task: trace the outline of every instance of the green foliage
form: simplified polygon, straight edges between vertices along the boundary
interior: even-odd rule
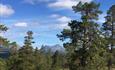
[[[5,47],[8,47],[10,45],[10,41],[7,39],[0,36],[0,44]]]
[[[34,60],[32,59],[34,59],[33,54],[33,49],[32,45],[33,41],[32,42],[33,36],[32,38],[33,32],[32,31],[28,31],[27,34],[27,36],[25,36],[24,46],[20,49],[19,50],[19,54],[18,52],[20,62],[19,65],[20,68],[18,69],[23,70],[35,70]]]
[[[115,34],[115,18],[114,20],[115,16],[115,13],[114,15],[115,9],[115,5],[114,5],[107,11],[107,15],[106,18],[105,16],[106,20],[103,24],[103,29],[104,35],[108,42],[106,46],[107,46],[108,53],[110,54],[110,57],[108,57],[109,61],[108,59],[108,69],[111,70],[112,68],[113,58],[113,54],[112,56],[113,52],[113,48],[115,45],[115,38],[114,40],[115,36],[114,38]]]
[[[99,25],[94,21],[97,20],[98,20],[98,15],[102,13],[101,12],[99,9],[99,4],[97,4],[93,2],[89,3],[86,3],[82,4],[81,2],[75,6],[73,6],[73,11],[74,9],[75,13],[80,13],[81,15],[81,21],[74,20],[69,23],[68,26],[71,28],[69,29],[64,29],[58,37],[63,41],[66,39],[70,39],[70,41],[64,44],[66,51],[67,49],[68,55],[67,53],[69,65],[70,70],[105,70],[106,66],[106,62],[104,61],[106,61],[105,56],[106,58],[106,51],[105,44],[107,43],[105,39],[101,36],[102,34],[99,29]]]
[[[9,41],[7,39],[0,36],[0,45],[2,45],[6,47],[9,45]],[[0,33],[3,32],[7,31],[9,29],[7,27],[1,24],[0,25]]]
[[[40,49],[37,48],[35,49],[34,50],[32,44],[34,43],[33,38],[33,33],[32,31],[28,31],[26,37],[25,35],[24,45],[18,49],[17,50],[18,46],[16,42],[11,42],[7,39],[0,36],[0,45],[8,47],[8,46],[12,46],[10,48],[10,57],[7,59],[1,59],[0,57],[0,70],[63,70],[67,69],[72,70],[107,70],[107,64],[109,70],[111,69],[112,65],[115,66],[115,48],[113,48],[115,45],[114,37],[115,32],[114,27],[115,29],[115,13],[114,15],[115,9],[115,5],[114,5],[108,10],[105,23],[103,23],[103,28],[102,26],[103,31],[101,31],[97,21],[98,20],[98,16],[102,13],[99,9],[100,4],[96,4],[95,2],[87,3],[83,3],[79,2],[77,5],[72,7],[75,13],[80,13],[81,15],[81,20],[72,20],[72,21],[68,23],[69,29],[62,29],[64,30],[60,33],[62,34],[57,35],[60,39],[61,41],[65,41],[64,46],[64,47],[66,51],[66,55],[64,52],[63,54],[58,51],[57,51],[54,53],[51,52],[51,50],[47,49],[47,52],[44,46]],[[7,31],[8,28],[3,25],[0,24],[0,33],[6,31]]]
[[[34,58],[33,53],[32,42],[33,44],[32,38],[33,40],[32,33],[33,35],[32,31],[28,31],[27,34],[27,36],[25,36],[24,46],[19,49],[18,52],[19,53],[14,54],[11,56],[10,57],[8,61],[8,62],[9,68],[8,66],[9,70],[35,70],[34,59],[33,61]],[[12,43],[12,44],[16,46],[16,43]]]
[[[10,56],[7,60],[7,62],[8,70],[19,70],[19,63],[20,63],[18,54],[14,54]]]
[[[50,52],[46,53],[45,54],[40,51],[42,50],[39,50],[36,48],[34,53],[35,59],[36,70],[50,70],[51,68],[51,53]],[[45,51],[44,50],[44,52],[45,52]]]
[[[0,25],[0,33],[8,30],[9,29],[5,26],[1,24]]]
[[[61,57],[58,51],[56,51],[52,57],[52,63],[51,70],[60,70],[61,68]]]
[[[0,70],[7,70],[7,68],[5,60],[4,60],[0,58]]]

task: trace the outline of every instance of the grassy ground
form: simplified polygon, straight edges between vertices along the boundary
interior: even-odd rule
[[[67,68],[65,69],[59,69],[62,70],[70,70]],[[112,70],[115,70],[115,66],[113,66]]]

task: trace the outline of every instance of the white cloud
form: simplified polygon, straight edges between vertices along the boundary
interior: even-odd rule
[[[71,7],[79,3],[80,1],[84,3],[85,2],[91,2],[93,0],[57,0],[57,1],[49,4],[49,7],[62,8],[71,9]]]
[[[0,4],[0,17],[7,17],[15,13],[14,9],[9,5]]]
[[[68,22],[72,19],[71,18],[64,16],[61,17],[57,19],[57,20],[61,22]]]
[[[53,18],[57,18],[61,16],[57,14],[53,14],[49,17]]]
[[[76,2],[71,0],[57,0],[56,2],[52,3],[49,4],[49,7],[53,7],[62,8],[71,8],[74,4],[75,6]]]
[[[104,13],[100,15],[99,14],[99,18],[98,22],[100,23],[104,23],[105,22],[105,18],[103,18],[107,15]]]
[[[59,23],[61,24],[57,24],[55,27],[58,29],[69,29],[68,23]]]
[[[26,3],[34,5],[34,4],[42,2],[48,2],[52,0],[25,0],[22,2]]]
[[[53,14],[49,17],[54,18],[58,21],[61,22],[67,22],[71,21],[71,18],[67,17],[68,16],[64,16],[57,14]]]
[[[19,27],[27,27],[27,23],[25,22],[18,22],[14,24],[14,26]]]
[[[68,26],[68,22],[72,21],[70,20],[72,19],[66,16],[62,16],[58,14],[52,14],[50,17],[54,18],[57,22],[57,23],[49,26],[54,27],[56,27],[53,29],[59,29],[70,28]]]
[[[70,28],[68,26],[68,22],[72,21],[70,20],[72,19],[66,16],[59,16],[59,18],[58,16],[56,20],[58,21],[58,24],[55,24],[54,27],[58,29]]]

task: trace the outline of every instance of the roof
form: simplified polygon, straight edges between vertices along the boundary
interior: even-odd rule
[[[0,58],[8,58],[9,56],[9,52],[10,54],[9,48],[8,48],[1,46],[0,47]]]

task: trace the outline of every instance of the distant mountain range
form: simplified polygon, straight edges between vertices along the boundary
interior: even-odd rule
[[[65,48],[64,50],[63,46],[61,46],[58,44],[52,46],[46,45],[42,46],[40,50],[41,51],[45,53],[49,52],[50,50],[51,53],[55,53],[57,51],[60,53],[65,53]],[[8,58],[10,53],[10,48],[7,48],[0,45],[0,58]]]
[[[53,53],[55,53],[57,51],[61,53],[64,53],[65,52],[65,48],[64,50],[63,46],[61,46],[58,44],[51,46],[47,45],[43,45],[40,50],[44,52],[48,52],[49,51]]]

